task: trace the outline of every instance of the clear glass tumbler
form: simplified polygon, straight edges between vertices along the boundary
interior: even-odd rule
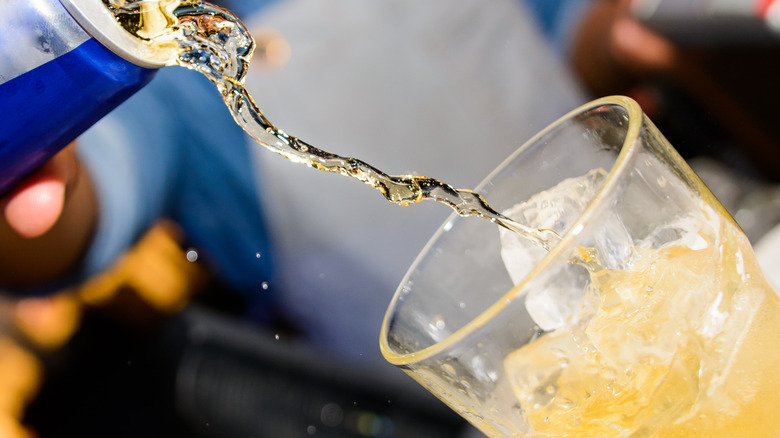
[[[736,223],[630,98],[607,96],[576,109],[531,139],[488,176],[476,189],[493,207],[520,222],[557,232],[561,240],[547,252],[485,221],[453,215],[443,224],[414,263],[396,292],[383,323],[379,345],[386,358],[491,437],[749,437],[780,436],[780,349],[775,335],[780,332],[780,302],[762,275],[748,241]]]

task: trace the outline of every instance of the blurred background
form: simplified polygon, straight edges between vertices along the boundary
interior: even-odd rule
[[[110,186],[128,160],[121,147],[150,154],[138,159],[139,167],[155,168],[165,161],[176,162],[171,177],[143,180],[150,195],[106,195],[107,204],[135,201],[142,206],[163,197],[174,207],[140,215],[122,250],[100,272],[47,295],[20,298],[9,293],[0,297],[0,437],[310,437],[426,437],[481,436],[459,417],[380,357],[378,331],[386,308],[407,267],[449,213],[443,206],[422,204],[403,208],[388,203],[374,190],[338,175],[322,173],[287,161],[251,143],[230,120],[215,88],[194,72],[171,66],[160,71],[153,82],[77,140],[97,185]],[[777,283],[780,215],[780,61],[777,29],[780,6],[775,1],[693,2],[606,0],[407,0],[362,2],[357,0],[220,1],[242,19],[258,42],[247,85],[265,114],[280,128],[323,149],[364,160],[389,173],[429,175],[465,189],[474,186],[517,147],[560,116],[595,97],[619,93],[633,97],[737,219],[765,262],[765,270]],[[182,143],[161,159],[159,149]],[[104,211],[104,222],[122,215]]]

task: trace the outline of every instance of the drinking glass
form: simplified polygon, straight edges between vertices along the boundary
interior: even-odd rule
[[[505,211],[513,220],[556,232],[561,238],[548,252],[486,221],[453,215],[442,225],[413,264],[397,290],[382,324],[380,344],[383,355],[490,437],[735,437],[780,436],[780,390],[780,352],[774,335],[780,332],[778,297],[764,279],[747,239],[727,212],[633,101],[616,95],[594,101],[567,114],[520,147],[476,188],[497,211]]]

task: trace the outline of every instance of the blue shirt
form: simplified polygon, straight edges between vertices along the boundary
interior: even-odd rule
[[[102,271],[113,262],[160,217],[170,218],[182,227],[189,242],[200,254],[202,260],[235,289],[250,296],[257,296],[263,282],[271,281],[272,269],[268,237],[247,142],[242,131],[232,119],[215,86],[200,74],[180,67],[168,67],[160,70],[151,83],[86,132],[78,141],[78,151],[94,179],[100,203],[100,220],[94,240],[85,260],[82,274],[86,276]]]
[[[522,0],[546,37],[550,40],[557,51],[561,54],[566,54],[571,50],[574,34],[579,26],[585,10],[592,3],[587,0]]]

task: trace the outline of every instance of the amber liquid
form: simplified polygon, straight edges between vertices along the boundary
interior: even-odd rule
[[[589,291],[590,313],[578,323],[558,328],[508,355],[503,366],[532,434],[517,431],[517,436],[550,437],[648,437],[659,438],[780,437],[780,417],[773,412],[780,403],[780,351],[772,347],[780,326],[780,299],[765,281],[746,238],[734,224],[724,217],[717,237],[702,236],[712,244],[695,249],[682,245],[637,251],[633,265],[623,270],[599,269],[592,271]]]

